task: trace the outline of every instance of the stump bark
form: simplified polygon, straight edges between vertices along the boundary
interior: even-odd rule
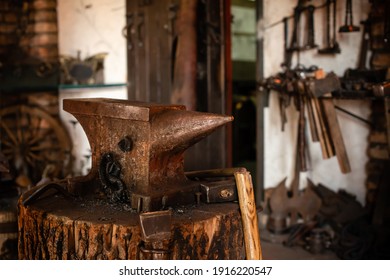
[[[136,259],[140,259],[140,249],[143,243],[139,221],[139,214],[124,205],[107,203],[102,201],[77,198],[67,198],[57,195],[43,198],[26,207],[20,202],[30,193],[25,193],[19,201],[18,232],[18,251],[19,259],[89,259],[93,260]],[[237,203],[202,204],[173,209],[172,222],[172,240],[170,244],[170,259],[245,259],[245,250],[240,212]]]

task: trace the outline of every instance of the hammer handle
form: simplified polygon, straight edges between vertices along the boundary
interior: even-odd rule
[[[260,238],[257,215],[255,199],[254,198],[254,193],[251,176],[249,172],[245,171],[239,171],[234,173],[236,181],[237,189],[242,220],[245,246],[246,252],[246,256],[247,260],[262,260],[262,254],[260,242]]]

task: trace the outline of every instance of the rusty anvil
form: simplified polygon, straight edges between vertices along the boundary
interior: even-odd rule
[[[233,120],[233,117],[208,113],[204,113],[185,110],[185,106],[177,105],[168,105],[122,100],[99,98],[89,99],[64,99],[63,104],[64,110],[74,115],[82,126],[88,138],[92,152],[92,166],[89,174],[83,177],[74,178],[68,185],[68,191],[73,194],[82,196],[99,194],[113,202],[120,202],[127,203],[134,209],[141,211],[155,211],[170,206],[190,204],[195,202],[195,193],[199,192],[199,182],[189,180],[184,174],[184,154],[185,150],[213,132],[217,128]]]

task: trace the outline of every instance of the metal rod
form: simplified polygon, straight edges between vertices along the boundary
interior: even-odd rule
[[[348,115],[349,115],[371,126],[374,124],[372,122],[357,115],[347,110],[336,105],[335,106],[336,109],[345,113]]]

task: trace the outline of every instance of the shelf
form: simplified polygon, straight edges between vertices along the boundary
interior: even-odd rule
[[[58,86],[59,90],[76,89],[86,89],[90,88],[97,89],[104,88],[119,87],[123,87],[128,85],[125,83],[115,83],[113,84],[87,84],[81,85],[65,84],[61,84]]]

